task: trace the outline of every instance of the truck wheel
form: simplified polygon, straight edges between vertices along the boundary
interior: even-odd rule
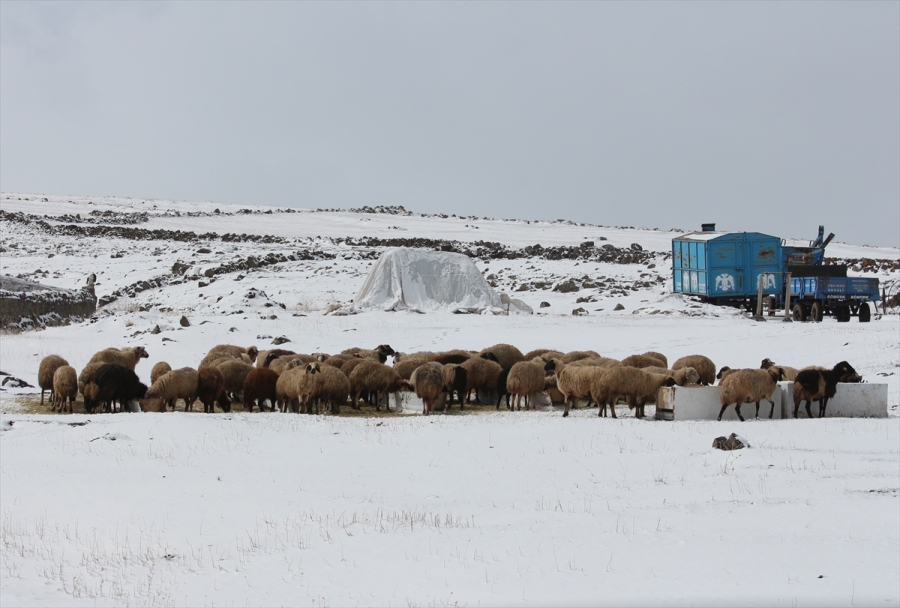
[[[806,312],[802,304],[796,303],[792,310],[792,316],[794,321],[799,322],[804,322],[806,319]]]
[[[767,312],[768,316],[775,316],[777,312],[776,303],[776,299],[773,295],[766,298],[766,302]]]
[[[870,322],[871,318],[871,311],[867,302],[863,302],[860,307],[858,315],[859,317],[859,322],[864,323]]]
[[[835,310],[835,315],[838,322],[849,322],[851,318],[851,312],[849,306],[841,306]]]
[[[823,307],[821,302],[815,301],[812,305],[810,311],[810,320],[817,322],[822,322],[823,316]]]

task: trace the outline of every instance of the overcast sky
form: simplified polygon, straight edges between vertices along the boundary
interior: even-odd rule
[[[785,237],[813,238],[821,222],[843,242],[900,246],[900,3],[893,2],[297,3],[25,3],[0,1],[0,189],[9,192],[120,196],[314,207],[401,205],[413,211],[530,219],[568,219],[600,224],[692,229],[716,221],[720,229],[758,231]]]

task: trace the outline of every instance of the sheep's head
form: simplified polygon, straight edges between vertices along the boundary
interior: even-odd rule
[[[721,380],[726,373],[731,370],[731,368],[727,366],[723,366],[717,374],[715,378]]]
[[[247,349],[247,354],[250,359],[255,362],[259,352],[257,347],[256,346],[252,346]]]
[[[324,362],[330,356],[325,353],[314,353],[313,355],[318,362]]]
[[[769,368],[774,366],[774,363],[768,358],[766,358],[762,360],[761,364],[760,369],[769,369]]]
[[[499,361],[496,355],[492,352],[489,351],[481,354],[481,358],[499,363]]]
[[[554,358],[549,361],[545,364],[544,369],[547,372],[553,372],[557,370],[558,364],[558,360]]]
[[[320,366],[318,362],[313,362],[306,364],[306,372],[309,374],[316,374],[320,372]]]
[[[863,378],[859,375],[854,373],[855,374],[846,374],[842,375],[839,381],[841,383],[861,383]]]
[[[768,373],[773,380],[773,381],[777,382],[783,379],[784,375],[784,371],[782,367],[772,366],[774,367],[764,368]]]
[[[699,374],[695,369],[691,367],[682,368],[684,376],[684,384],[698,384],[700,380]]]
[[[149,358],[149,355],[146,350],[143,346],[138,346],[133,348],[136,355],[140,358]]]
[[[834,366],[833,371],[838,372],[841,376],[848,375],[857,375],[857,373],[853,367],[846,361],[842,361]]]
[[[378,345],[375,350],[386,357],[395,354],[394,350],[391,346],[386,344]]]

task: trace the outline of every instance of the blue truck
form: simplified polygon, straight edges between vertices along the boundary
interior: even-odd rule
[[[701,231],[680,236],[672,240],[673,292],[694,295],[706,301],[720,305],[743,306],[752,310],[757,307],[760,291],[770,315],[785,307],[786,281],[790,275],[790,300],[787,304],[795,321],[821,321],[827,315],[833,316],[840,322],[848,321],[856,315],[862,323],[871,320],[870,302],[879,300],[879,281],[874,278],[847,277],[847,266],[824,264],[824,249],[835,235],[824,236],[824,227],[820,225],[818,237],[806,247],[788,246],[781,238],[754,232],[716,232],[714,224],[704,224]]]

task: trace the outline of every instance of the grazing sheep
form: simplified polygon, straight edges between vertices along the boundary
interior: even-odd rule
[[[151,382],[151,385],[157,381],[161,376],[173,370],[170,365],[170,364],[164,361],[162,361],[155,364],[151,370],[150,378]]]
[[[588,367],[600,367],[605,368],[622,366],[622,362],[614,358],[600,357],[590,357],[592,358],[580,359],[568,364],[569,366]]]
[[[503,368],[498,362],[480,357],[474,357],[460,364],[466,371],[467,375],[467,383],[466,387],[467,401],[471,401],[471,395],[472,391],[483,390],[492,393],[497,390],[497,380]]]
[[[55,373],[58,368],[69,365],[68,361],[57,355],[48,355],[42,359],[39,365],[38,376],[38,384],[41,389],[41,399],[40,404],[43,405],[44,401],[44,394],[45,390],[49,390],[50,394],[49,398],[52,404],[54,396],[53,382]]]
[[[165,400],[158,398],[143,398],[138,400],[139,406],[141,412],[146,412],[163,413],[169,411]]]
[[[658,367],[668,368],[668,359],[661,353],[654,351],[648,351],[644,353],[643,352],[643,356],[655,358],[659,360],[663,364]]]
[[[395,362],[393,368],[400,376],[403,380],[409,380],[411,375],[416,368],[430,361],[421,358],[405,357]]]
[[[339,369],[332,366],[322,365],[316,380],[315,386],[311,395],[311,399],[315,404],[317,414],[320,404],[330,406],[331,414],[340,414],[340,408],[346,403],[350,390],[350,382],[347,376]]]
[[[564,364],[568,364],[580,360],[591,358],[599,358],[600,356],[597,352],[590,350],[585,351],[570,351],[558,358]]]
[[[236,359],[218,360],[213,366],[221,371],[224,377],[224,387],[225,391],[235,396],[240,395],[247,375],[254,369],[252,365]]]
[[[243,353],[236,356],[223,352],[215,352],[206,355],[201,361],[198,367],[214,366],[218,365],[219,362],[227,360],[237,360],[251,365],[254,363],[247,354]]]
[[[438,401],[442,395],[446,396],[444,388],[444,382],[441,363],[433,361],[425,364],[417,368],[411,376],[410,383],[414,389],[416,396],[423,400],[423,415],[430,415],[438,404]]]
[[[53,387],[51,400],[52,410],[58,409],[61,412],[65,410],[67,404],[69,413],[73,412],[73,405],[78,393],[78,386],[76,370],[72,366],[64,365],[57,368],[53,377]]]
[[[257,346],[243,347],[227,344],[221,344],[211,348],[208,354],[219,353],[226,353],[236,358],[242,358],[241,355],[247,355],[252,363],[256,361],[259,352]]]
[[[431,351],[419,351],[412,353],[407,353],[395,352],[393,356],[393,361],[395,365],[401,361],[408,358],[416,358],[423,359],[427,361],[433,361],[438,354]]]
[[[575,407],[578,399],[587,398],[590,404],[592,400],[591,393],[591,385],[595,377],[604,373],[606,368],[587,366],[580,366],[573,364],[566,365],[556,358],[546,363],[544,371],[554,371],[556,378],[556,388],[561,394],[565,403],[564,417],[568,416],[570,407]]]
[[[675,382],[672,377],[662,374],[652,374],[635,367],[622,366],[609,368],[602,373],[594,376],[591,383],[590,392],[592,399],[598,402],[600,407],[600,416],[605,415],[605,409],[608,405],[615,419],[615,405],[619,397],[624,397],[629,408],[634,409],[636,418],[644,418],[644,405],[655,402],[658,390],[661,386],[674,386]]]
[[[343,364],[340,368],[343,373],[349,377],[355,367],[365,361],[371,361],[375,359],[367,359],[354,357],[349,360]]]
[[[538,348],[540,349],[535,349],[525,354],[523,359],[530,361],[537,357],[541,357],[548,361],[554,358],[561,359],[565,355],[561,352],[553,349]]]
[[[191,411],[198,394],[198,386],[199,378],[198,371],[189,367],[184,367],[166,373],[150,386],[146,393],[146,398],[158,398],[163,400],[175,411],[177,400],[182,398],[185,402],[185,411]]]
[[[506,405],[507,409],[511,409],[510,398],[510,394],[507,387],[507,383],[510,369],[502,369],[497,379],[497,400],[496,409],[499,410],[500,405],[504,397],[506,397]]]
[[[500,343],[484,349],[478,354],[482,358],[486,358],[485,354],[491,354],[496,358],[494,359],[504,369],[510,369],[515,363],[526,360],[524,356],[519,349],[512,345]]]
[[[220,369],[215,367],[206,366],[198,369],[198,376],[197,397],[203,403],[204,409],[204,413],[214,413],[215,409],[215,404],[218,403],[223,412],[231,412],[231,403],[226,394],[225,389],[225,379],[224,375]]]
[[[761,364],[760,369],[767,369],[771,367],[776,367],[782,370],[783,374],[783,379],[787,381],[791,381],[795,380],[799,372],[796,368],[785,366],[777,365],[768,358],[765,358]]]
[[[844,381],[847,376],[855,382],[860,379],[853,367],[847,361],[841,361],[830,370],[826,369],[804,369],[799,372],[794,382],[793,395],[794,404],[793,417],[797,419],[801,402],[806,401],[805,408],[809,418],[813,418],[810,408],[812,401],[819,401],[819,418],[824,417],[828,400],[836,394],[837,383]]]
[[[431,360],[439,363],[443,365],[450,364],[460,364],[469,359],[475,356],[472,352],[456,349],[453,350],[437,353]]]
[[[78,384],[79,391],[84,395],[85,386],[89,381],[90,377],[100,368],[106,363],[99,362],[97,363],[90,363],[84,367],[79,375]]]
[[[534,409],[533,396],[543,392],[545,384],[545,368],[546,362],[539,357],[534,361],[524,361],[516,363],[511,367],[507,379],[506,387],[509,394],[513,396],[513,409],[517,410],[521,409],[523,398],[525,410],[529,408],[529,396],[532,396],[531,409]]]
[[[758,418],[761,399],[772,402],[769,418],[773,417],[775,405],[772,396],[781,377],[781,371],[775,368],[765,370],[757,369],[746,369],[730,370],[730,373],[725,374],[720,383],[720,396],[722,407],[717,418],[720,422],[728,405],[734,403],[736,414],[740,420],[744,421],[740,408],[743,403],[756,402],[756,418]]]
[[[89,364],[98,362],[119,364],[133,371],[141,358],[148,358],[149,356],[146,350],[143,346],[137,346],[120,349],[112,347],[105,349],[94,354],[89,361]]]
[[[699,380],[699,375],[697,371],[690,367],[681,368],[677,370],[668,369],[664,367],[647,367],[642,368],[645,372],[659,374],[664,374],[673,377],[677,386],[683,386],[691,384],[698,384]]]
[[[265,367],[269,367],[272,361],[282,356],[296,354],[294,351],[283,349],[274,349],[270,350],[258,351],[256,362],[256,366],[260,368]]]
[[[351,406],[355,409],[359,409],[360,395],[364,392],[374,394],[376,410],[380,410],[381,399],[387,394],[399,391],[402,386],[403,381],[394,369],[382,363],[367,359],[355,367],[349,376],[351,388]],[[386,409],[390,411],[389,401],[386,405]]]
[[[700,376],[700,385],[712,385],[715,383],[716,369],[715,365],[711,359],[702,355],[692,355],[679,358],[670,368],[676,370],[685,367],[692,367],[697,371]]]
[[[266,367],[261,367],[250,371],[247,375],[244,382],[242,390],[242,394],[244,410],[251,413],[255,404],[261,412],[267,399],[270,403],[270,408],[274,408],[276,400],[276,386],[279,374],[272,370]]]
[[[110,405],[110,411],[115,411],[115,402],[119,402],[123,407],[130,401],[144,398],[147,391],[147,386],[143,384],[133,370],[123,365],[112,363],[107,363],[102,365],[87,379],[83,392],[85,399],[85,409],[86,413],[92,414],[100,404],[106,403]]]
[[[322,362],[324,365],[328,365],[340,369],[344,363],[353,357],[349,355],[334,355],[329,357]]]
[[[289,407],[294,413],[311,413],[309,406],[309,399],[315,388],[316,377],[320,370],[320,364],[316,362],[304,364],[296,360],[292,366],[280,375],[276,384],[276,400],[280,405],[281,412],[286,413]]]
[[[283,355],[271,360],[267,367],[279,374],[283,373],[290,365],[294,361],[298,361],[304,364],[314,362],[321,362],[316,356],[307,354],[295,354]]]
[[[663,362],[658,358],[644,355],[632,355],[622,359],[621,364],[627,367],[641,368],[654,367],[666,367],[660,364]]]
[[[464,409],[464,401],[466,393],[467,383],[467,371],[459,364],[443,364],[442,369],[445,390],[448,394],[448,406],[453,404],[454,392],[459,400],[460,410]]]
[[[364,359],[375,360],[381,363],[385,363],[388,356],[395,354],[395,351],[389,345],[383,344],[371,350],[355,347],[342,351],[340,355],[356,356]]]

